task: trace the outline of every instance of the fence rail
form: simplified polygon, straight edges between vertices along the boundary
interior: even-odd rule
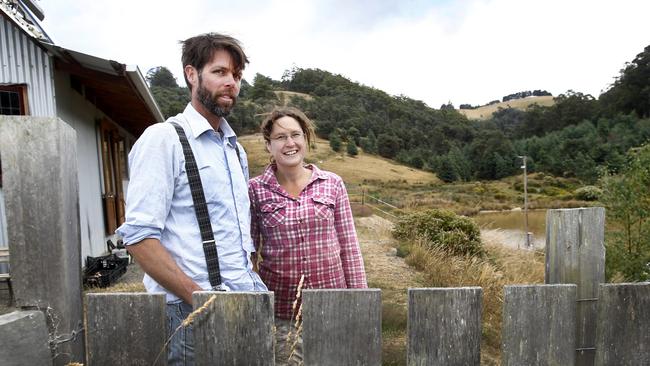
[[[378,212],[386,216],[390,220],[395,221],[399,220],[402,213],[402,209],[383,200],[369,194],[362,189],[360,191],[356,190],[349,191],[349,196],[351,203],[361,204],[370,208],[376,212]],[[367,201],[372,201],[372,204]]]

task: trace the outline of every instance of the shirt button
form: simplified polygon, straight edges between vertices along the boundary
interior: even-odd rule
[[[302,261],[306,261],[306,258],[304,257],[303,256]]]
[[[299,222],[302,223],[303,221],[303,219],[299,219]]]

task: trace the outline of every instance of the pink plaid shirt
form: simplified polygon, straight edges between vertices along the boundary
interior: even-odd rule
[[[333,173],[320,170],[314,165],[306,166],[313,171],[309,182],[298,198],[291,197],[278,183],[274,173],[277,168],[273,165],[269,165],[262,175],[249,181],[249,191],[252,217],[251,228],[253,241],[256,249],[261,252],[262,261],[259,265],[260,276],[271,291],[274,291],[276,317],[288,319],[292,317],[292,306],[301,276],[305,276],[303,288],[367,288],[365,271],[346,189],[341,178]]]

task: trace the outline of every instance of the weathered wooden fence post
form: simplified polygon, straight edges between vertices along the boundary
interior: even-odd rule
[[[639,365],[650,365],[650,283],[635,283],[633,284],[602,284],[600,288],[598,310],[598,328],[596,342],[596,365],[600,366]]]
[[[423,365],[480,365],[481,318],[482,310],[482,289],[478,287],[466,288],[433,288],[409,289],[407,362],[408,366]]]
[[[550,284],[572,283],[577,285],[577,301],[576,366],[594,365],[598,286],[605,281],[605,257],[604,238],[605,212],[604,208],[590,208],[548,210],[546,220],[546,260],[545,283]]]
[[[16,306],[28,309],[36,308],[44,311],[49,328],[53,356],[56,365],[64,365],[71,361],[83,362],[84,354],[82,331],[81,274],[76,131],[58,118],[0,116],[0,155],[2,159],[3,187],[5,197],[12,278]]]
[[[548,285],[504,286],[504,294],[502,340],[502,365],[506,366],[529,365],[573,365],[575,361],[576,329],[576,285],[569,284],[565,285]]]
[[[158,366],[167,365],[167,353],[165,348],[167,323],[165,294],[129,293],[98,293],[86,295],[86,304],[87,308],[86,323],[87,365],[93,366],[110,365],[137,365]]]
[[[381,365],[381,289],[339,289],[337,290],[303,290],[303,349],[305,365],[330,365],[334,366],[345,365],[365,365],[370,366]]]
[[[43,365],[52,365],[52,359],[48,342],[48,332],[44,314],[39,311],[15,311],[8,314],[0,315],[0,363],[4,366]]]
[[[209,304],[197,315],[192,323],[195,347],[195,359],[197,365],[274,365],[274,300],[272,292],[195,292],[193,296],[195,310],[202,307],[210,300]]]

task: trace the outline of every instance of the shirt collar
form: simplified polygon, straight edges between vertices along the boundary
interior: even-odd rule
[[[207,131],[214,130],[205,117],[203,117],[189,102],[183,113],[187,118],[188,123],[194,139],[198,139],[200,135]],[[233,146],[236,144],[236,135],[234,131],[228,123],[225,118],[221,118],[220,128],[223,133],[223,138],[228,140]]]
[[[326,173],[313,164],[309,164],[306,166],[308,169],[312,169],[313,172],[309,184],[317,179],[320,179],[327,180],[329,177]]]
[[[261,176],[261,182],[271,187],[278,187],[280,186],[275,175],[277,168],[276,164],[272,163],[267,166]],[[304,166],[312,171],[312,175],[307,185],[309,185],[316,180],[319,179],[327,180],[329,177],[326,173],[313,164],[309,164]]]

